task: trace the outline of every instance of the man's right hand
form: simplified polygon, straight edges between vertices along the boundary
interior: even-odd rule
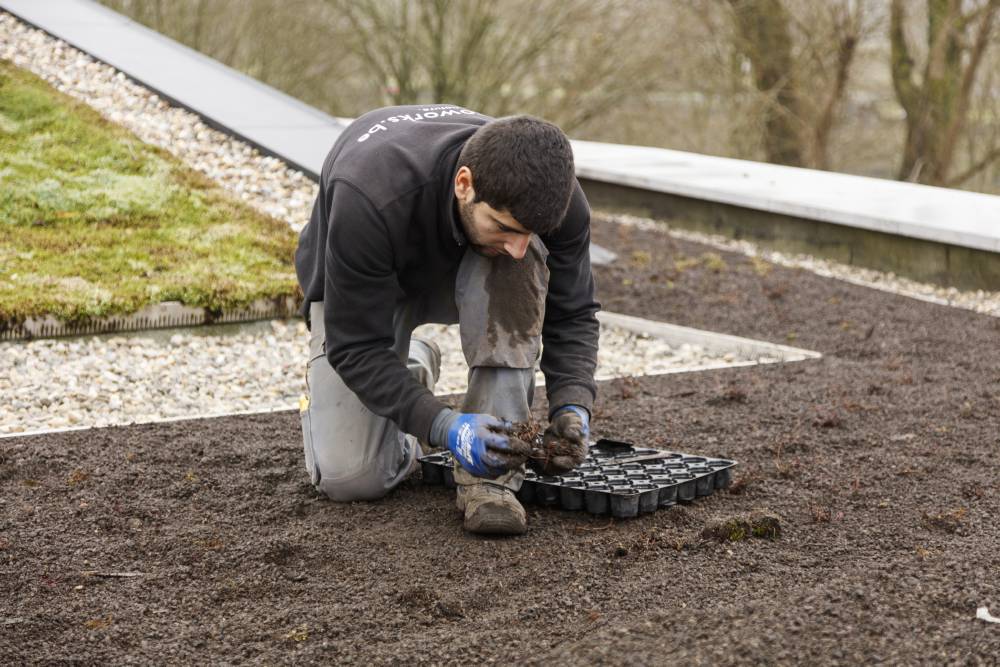
[[[507,434],[511,425],[491,415],[453,412],[442,417],[448,420],[439,426],[446,427],[445,442],[436,444],[444,444],[452,453],[465,470],[478,477],[495,478],[508,471],[511,466],[510,456],[514,454]]]

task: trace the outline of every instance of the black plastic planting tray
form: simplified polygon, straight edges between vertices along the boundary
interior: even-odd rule
[[[560,507],[565,510],[584,511],[597,515],[610,515],[617,518],[628,518],[674,505],[678,502],[687,503],[729,486],[735,461],[646,448],[638,448],[629,443],[602,439],[592,445],[584,463],[573,471],[559,476],[541,476],[529,469],[517,495],[521,503]],[[420,459],[424,482],[454,487],[454,460],[449,451],[425,456]]]

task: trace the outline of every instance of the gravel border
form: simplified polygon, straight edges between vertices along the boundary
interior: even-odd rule
[[[98,427],[237,413],[292,410],[306,391],[304,362],[308,352],[308,334],[303,321],[274,321],[252,325],[151,332],[131,336],[109,335],[72,339],[48,339],[0,344],[0,393],[14,397],[0,404],[0,435],[84,427]],[[661,339],[602,325],[597,379],[672,373],[779,361],[761,354],[752,358],[737,351],[711,351],[700,345],[671,345]],[[464,393],[467,383],[467,370],[456,325],[423,325],[414,334],[435,341],[442,351],[442,373],[435,390],[439,396]],[[538,372],[535,385],[544,385],[544,377]]]

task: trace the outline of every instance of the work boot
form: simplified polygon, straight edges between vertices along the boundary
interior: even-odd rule
[[[505,535],[519,535],[524,533],[527,527],[526,512],[515,496],[513,491],[505,487],[486,482],[475,484],[458,486],[456,501],[458,509],[464,511],[464,529],[470,532],[480,534]]]

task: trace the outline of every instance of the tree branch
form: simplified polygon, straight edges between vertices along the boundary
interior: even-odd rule
[[[946,184],[947,187],[957,187],[988,167],[994,162],[1000,160],[1000,145],[989,151],[984,157],[958,175],[948,180]]]
[[[977,73],[990,40],[990,36],[997,10],[1000,6],[1000,0],[990,0],[982,19],[966,66],[963,72],[954,114],[947,129],[945,142],[942,144],[946,153],[943,157],[942,164],[949,164],[960,134],[966,123],[971,100],[971,95]]]
[[[834,84],[819,116],[814,127],[814,149],[816,166],[825,169],[829,167],[829,160],[827,152],[827,146],[835,112],[844,96],[859,38],[856,29],[857,23],[846,18],[838,26],[839,36]]]
[[[902,0],[892,0],[890,15],[891,69],[893,85],[900,103],[907,115],[912,115],[916,113],[916,106],[920,91],[913,79],[914,62],[907,43],[904,30],[906,18]]]

